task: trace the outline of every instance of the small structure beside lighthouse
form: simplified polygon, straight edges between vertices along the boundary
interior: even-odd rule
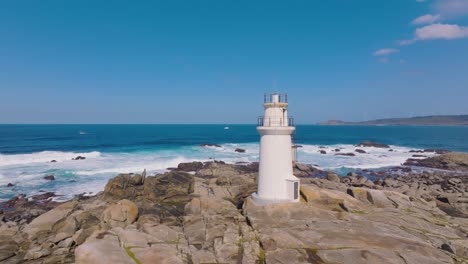
[[[286,94],[280,94],[274,93],[265,95],[264,100],[264,116],[259,117],[257,129],[261,137],[260,142],[260,155],[259,172],[257,181],[258,187],[257,192],[252,194],[252,200],[257,204],[263,205],[264,204],[288,202],[299,202],[299,179],[293,175],[293,159],[292,140],[291,136],[295,130],[293,118],[289,117],[287,111],[288,103]]]

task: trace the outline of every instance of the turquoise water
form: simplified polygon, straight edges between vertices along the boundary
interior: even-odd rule
[[[224,129],[225,125],[0,125],[0,199],[6,199],[20,193],[33,194],[41,190],[58,192],[65,200],[76,194],[85,193],[93,194],[101,190],[109,178],[120,172],[139,172],[146,168],[151,173],[161,172],[182,162],[217,159],[229,162],[250,161],[258,161],[258,142],[259,138],[254,125],[229,125],[229,129]],[[468,127],[350,126],[314,126],[298,125],[295,137],[297,143],[303,145],[299,152],[299,161],[316,165],[328,169],[341,171],[345,168],[375,168],[399,165],[412,155],[408,151],[413,149],[441,148],[456,151],[468,152]],[[365,148],[367,154],[358,154],[354,157],[335,156],[330,150],[324,155],[318,153],[319,146],[324,146],[330,149],[343,148],[343,152],[354,152],[354,145],[365,140],[370,140],[392,145],[394,152],[382,149]],[[221,148],[214,148],[199,147],[203,143],[213,143],[220,144]],[[51,174],[56,177],[56,181],[45,181],[43,177]],[[85,156],[85,160],[74,161],[70,160],[78,155]],[[233,150],[238,147],[246,149],[246,153],[238,153]],[[13,183],[15,187],[5,187],[9,183]]]

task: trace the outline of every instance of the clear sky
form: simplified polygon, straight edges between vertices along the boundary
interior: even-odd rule
[[[329,119],[354,120],[439,114],[468,114],[468,0],[389,0],[263,1],[229,1],[225,0],[201,1],[111,1],[16,0],[0,2],[0,123],[255,123],[257,116],[262,114],[263,93],[275,91],[289,93],[290,112],[299,123],[311,123]]]

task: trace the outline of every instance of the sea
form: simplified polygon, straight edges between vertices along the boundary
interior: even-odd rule
[[[0,201],[4,201],[20,194],[31,196],[45,191],[56,192],[55,200],[67,200],[76,195],[93,195],[103,190],[108,180],[120,173],[141,173],[145,168],[149,175],[161,173],[182,162],[220,160],[230,163],[245,162],[256,162],[259,158],[259,136],[254,125],[235,125],[222,124],[218,125],[0,125]],[[295,144],[302,145],[298,150],[298,161],[336,172],[341,175],[357,169],[377,169],[398,166],[413,155],[409,150],[436,149],[445,149],[453,151],[468,152],[468,127],[418,126],[335,126],[297,125],[294,137]],[[370,147],[361,147],[366,153],[355,153],[356,144],[363,141],[373,141],[390,145],[393,150]],[[338,148],[343,152],[354,152],[356,157],[336,156],[333,150]],[[221,147],[204,147],[199,144],[217,144]],[[43,179],[48,175],[53,175],[55,180],[51,181]],[[236,153],[235,148],[246,149],[245,153]],[[71,160],[78,156],[86,157],[84,160]],[[327,154],[320,154],[319,150],[325,150]],[[10,182],[14,187],[6,187]]]

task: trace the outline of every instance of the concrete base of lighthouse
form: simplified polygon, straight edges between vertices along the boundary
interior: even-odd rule
[[[260,159],[258,180],[258,188],[257,192],[252,194],[252,200],[255,204],[262,205],[276,203],[284,203],[299,202],[300,198],[299,191],[300,180],[293,175],[292,163],[291,134],[295,131],[294,127],[267,127],[259,126],[257,129],[261,136],[260,145]]]
[[[300,201],[300,199],[299,198],[295,199],[274,199],[264,198],[260,197],[256,192],[254,193],[252,193],[250,197],[251,197],[253,203],[260,206],[270,204],[289,203],[295,203]],[[298,185],[299,187],[299,182]]]

